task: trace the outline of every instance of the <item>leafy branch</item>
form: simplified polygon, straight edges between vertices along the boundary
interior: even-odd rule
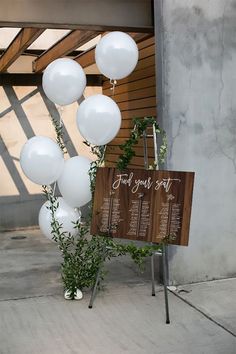
[[[79,219],[74,226],[77,230],[77,236],[73,236],[69,233],[63,231],[62,224],[59,223],[56,217],[56,211],[59,206],[58,199],[54,195],[52,188],[49,186],[43,186],[43,191],[49,201],[49,208],[51,212],[51,223],[53,239],[57,244],[61,252],[63,260],[61,267],[62,279],[65,289],[70,291],[71,298],[73,298],[77,288],[81,289],[93,286],[98,270],[106,259],[129,254],[136,264],[142,269],[146,257],[151,256],[153,252],[159,250],[162,245],[146,245],[142,247],[137,246],[132,242],[125,244],[108,237],[97,236],[89,237],[89,229],[91,218],[91,213],[88,219],[81,222]],[[130,138],[120,148],[125,152],[119,158],[116,168],[125,169],[135,154],[133,147],[137,144],[139,139],[147,127],[154,124],[156,131],[162,138],[162,143],[159,153],[159,160],[163,161],[167,148],[165,133],[159,127],[154,117],[145,117],[144,119],[136,118],[134,121],[135,127],[132,132]],[[93,146],[86,142],[85,143],[98,158],[91,163],[89,173],[92,196],[94,196],[97,168],[103,165],[106,146]],[[52,118],[52,122],[55,128],[58,144],[64,154],[66,153],[66,149],[63,138],[63,125]],[[103,269],[101,273],[103,279],[104,273]],[[162,241],[167,243],[167,239]]]
[[[67,151],[66,147],[64,143],[63,130],[63,125],[62,121],[58,122],[55,118],[51,117],[52,123],[54,127],[56,134],[56,141],[61,150],[64,155],[65,153],[66,155]]]
[[[128,164],[130,163],[135,154],[134,146],[138,144],[139,140],[148,127],[153,126],[155,127],[155,132],[160,135],[162,139],[162,143],[159,149],[158,159],[162,164],[165,160],[167,149],[167,144],[166,135],[164,131],[160,128],[157,122],[155,117],[145,117],[143,118],[137,118],[133,119],[134,124],[134,128],[131,133],[130,137],[124,144],[120,145],[120,149],[124,151],[119,157],[116,166],[119,170],[123,170],[127,168]]]
[[[89,147],[92,153],[97,156],[97,159],[90,164],[89,174],[90,180],[90,187],[92,195],[92,199],[93,201],[93,196],[95,189],[96,177],[97,169],[103,165],[105,156],[106,147],[105,145],[99,146],[95,146],[86,141],[84,141],[84,144]]]

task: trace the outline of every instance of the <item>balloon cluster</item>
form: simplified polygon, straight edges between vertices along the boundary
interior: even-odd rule
[[[62,231],[75,235],[74,222],[80,219],[81,215],[77,208],[81,207],[91,200],[89,171],[91,160],[82,156],[76,156],[64,161],[63,154],[56,142],[46,136],[35,136],[27,141],[21,150],[20,163],[23,171],[28,178],[36,184],[47,185],[57,182],[59,190],[62,196],[58,198],[58,207],[55,213],[55,217],[62,226]],[[111,141],[117,134],[121,125],[121,112],[114,100],[107,96],[100,94],[96,94],[85,99],[78,108],[76,120],[78,128],[81,134],[90,144],[98,146],[105,145]],[[114,82],[127,76],[134,70],[138,60],[138,49],[134,40],[127,34],[115,31],[103,36],[97,45],[95,51],[95,61],[100,72]],[[68,105],[80,99],[86,87],[86,76],[81,66],[72,59],[60,58],[50,63],[44,72],[42,83],[43,89],[47,97],[53,102],[59,105]],[[49,208],[49,202],[45,202],[41,208],[39,215],[39,225],[44,235],[52,240],[52,217]]]

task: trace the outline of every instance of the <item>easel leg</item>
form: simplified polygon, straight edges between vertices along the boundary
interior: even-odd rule
[[[167,267],[166,250],[166,245],[163,244],[162,249],[162,254],[163,276],[164,292],[165,300],[166,318],[166,324],[168,324],[170,323],[169,314],[168,294],[167,283]]]
[[[88,308],[92,308],[93,307],[93,303],[96,295],[97,289],[98,283],[99,285],[100,276],[102,265],[103,264],[101,264],[98,270],[95,283],[93,288],[89,304]]]
[[[100,275],[102,268],[104,262],[106,257],[106,250],[108,249],[105,249],[102,256],[101,262],[98,269],[96,278],[93,288],[89,304],[88,308],[92,308],[93,307],[93,303],[96,295],[97,289],[100,279]]]
[[[169,248],[167,243],[165,246],[165,255],[166,271],[166,283],[168,287],[169,283],[169,261],[168,263],[169,255],[168,257],[169,253]]]
[[[154,266],[155,254],[153,253],[151,257],[151,270],[152,286],[152,296],[155,296],[155,273]]]

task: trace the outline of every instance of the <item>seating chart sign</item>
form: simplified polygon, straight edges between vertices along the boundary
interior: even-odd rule
[[[188,246],[194,176],[193,172],[162,171],[158,170],[128,169],[121,172],[119,169],[103,167],[98,169],[96,179],[96,185],[94,198],[93,213],[91,227],[91,234],[105,235],[109,235],[113,237],[159,243],[166,237],[170,239],[169,243],[179,245]]]

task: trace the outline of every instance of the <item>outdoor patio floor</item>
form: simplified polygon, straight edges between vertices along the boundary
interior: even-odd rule
[[[42,236],[38,230],[27,230],[15,232],[1,233],[0,238],[0,354],[96,354],[208,354],[236,354],[236,279],[230,279],[182,286],[173,292],[169,292],[169,299],[171,324],[165,325],[164,297],[162,287],[158,285],[156,297],[151,297],[151,289],[149,268],[141,275],[131,260],[126,257],[114,260],[107,264],[109,273],[105,281],[105,287],[96,297],[93,309],[87,309],[91,292],[86,292],[82,301],[64,301],[59,271],[60,255],[55,245]],[[16,236],[27,236],[23,239],[11,239]]]

